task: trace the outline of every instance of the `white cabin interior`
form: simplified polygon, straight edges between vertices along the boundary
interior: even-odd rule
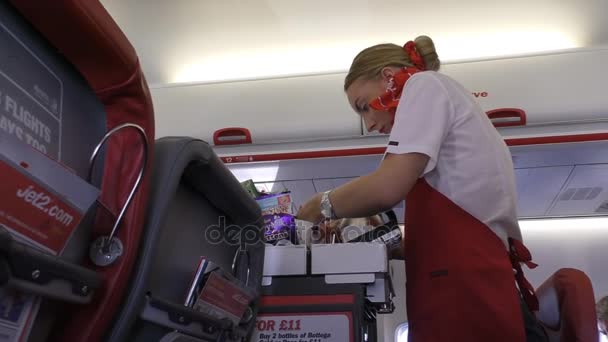
[[[252,144],[216,146],[216,150],[239,180],[253,179],[260,188],[268,191],[291,190],[297,205],[317,192],[336,187],[353,178],[371,172],[379,164],[387,137],[366,132],[359,117],[350,110],[342,90],[343,77],[357,51],[380,42],[402,43],[423,33],[434,38],[444,71],[464,84],[478,98],[484,110],[523,109],[525,117],[507,117],[512,126],[498,128],[511,148],[517,178],[519,215],[525,240],[539,268],[525,272],[535,287],[560,267],[574,267],[584,271],[591,277],[597,299],[608,294],[608,247],[608,98],[606,94],[608,75],[608,25],[604,22],[608,7],[606,0],[560,1],[543,0],[533,1],[516,0],[499,2],[472,0],[449,2],[434,0],[422,2],[366,0],[351,1],[283,0],[167,1],[101,0],[136,48],[151,88],[155,109],[157,136],[190,135],[213,143],[215,131],[225,128],[246,128],[251,135]],[[403,261],[391,261],[397,308],[391,315],[379,315],[378,341],[396,341],[395,330],[406,320]],[[395,207],[402,223],[404,204]],[[226,139],[240,139],[239,133]]]

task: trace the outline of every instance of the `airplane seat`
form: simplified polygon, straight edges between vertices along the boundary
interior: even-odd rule
[[[260,208],[219,159],[208,144],[192,138],[166,138],[154,143],[154,117],[150,93],[134,49],[99,1],[64,0],[49,2],[33,0],[11,0],[9,5],[0,9],[16,17],[29,39],[40,40],[36,48],[55,60],[63,80],[64,100],[77,105],[86,102],[100,110],[94,112],[72,109],[64,111],[64,126],[79,121],[68,133],[70,158],[81,160],[81,169],[77,174],[85,179],[92,150],[77,147],[85,140],[92,140],[94,147],[100,137],[127,124],[135,125],[109,138],[100,150],[93,183],[101,189],[97,207],[87,224],[77,230],[79,239],[71,238],[69,243],[76,251],[68,257],[33,254],[34,261],[48,264],[35,278],[43,279],[46,271],[63,275],[61,292],[70,294],[78,300],[67,301],[59,296],[47,297],[36,318],[29,341],[183,341],[208,340],[235,341],[252,332],[255,323],[257,292],[261,286],[264,252]],[[254,301],[240,324],[190,309],[183,304],[187,289],[200,257],[205,257],[243,281],[253,294]],[[112,264],[101,260],[91,261],[87,255],[92,242],[109,234],[122,209],[126,207],[115,236],[123,246]],[[10,238],[0,231],[0,251],[3,257],[18,249]],[[83,84],[77,96],[70,87],[78,82]],[[32,77],[43,77],[32,71]],[[72,295],[79,291],[88,295]]]
[[[207,143],[197,139],[172,137],[159,139],[156,143],[151,193],[147,216],[145,233],[130,287],[121,311],[115,318],[115,324],[108,336],[108,341],[197,341],[219,341],[222,330],[216,329],[224,323],[183,306],[186,296],[200,257],[204,256],[223,269],[231,271],[255,293],[260,293],[264,255],[264,246],[261,225],[261,210]],[[252,332],[255,321],[254,308],[249,320],[240,329],[244,335]],[[228,333],[226,341],[241,341],[236,337],[230,337]]]
[[[82,276],[97,288],[88,303],[52,302],[53,306],[39,311],[30,340],[73,341],[99,341],[109,328],[120,306],[135,263],[144,224],[144,216],[148,200],[150,173],[147,169],[140,178],[142,164],[150,165],[154,147],[154,114],[149,90],[134,48],[99,1],[62,0],[58,1],[12,0],[2,5],[15,17],[6,19],[6,23],[21,23],[25,37],[21,42],[33,46],[38,55],[53,58],[52,71],[58,80],[57,92],[63,101],[63,133],[59,131],[64,140],[61,151],[75,151],[62,154],[62,163],[78,159],[85,169],[93,149],[78,150],[83,141],[97,136],[95,132],[105,133],[128,123],[140,127],[136,129],[125,129],[113,136],[103,147],[96,163],[95,178],[100,182],[95,184],[101,191],[98,201],[100,205],[87,228],[87,240],[78,246],[79,254],[68,265],[52,258],[50,272],[67,271],[67,278]],[[114,235],[122,244],[122,254],[111,265],[99,266],[88,259],[89,246],[99,237],[110,235],[114,223],[128,198],[132,198]],[[46,88],[49,77],[39,69],[21,69],[14,72],[30,72],[31,80]],[[85,102],[99,106],[99,112],[93,112],[83,108]],[[92,286],[79,286],[80,291],[91,293]],[[42,332],[36,327],[45,324],[50,332]],[[138,179],[142,180],[136,192],[131,193]],[[76,83],[85,85],[77,92],[73,88]],[[45,321],[45,317],[52,320],[52,324]],[[82,279],[69,279],[76,282]]]
[[[570,342],[574,341],[587,342],[597,342],[599,338],[593,288],[589,277],[582,271],[570,268],[564,268],[559,270],[538,287],[536,293],[539,300],[539,311],[536,316],[545,328],[551,342]]]

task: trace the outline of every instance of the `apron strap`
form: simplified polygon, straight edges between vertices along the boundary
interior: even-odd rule
[[[515,278],[525,303],[531,311],[539,311],[539,303],[533,287],[525,277],[521,265],[523,262],[528,268],[533,269],[537,267],[538,265],[532,262],[532,258],[530,252],[521,241],[511,238],[508,239],[510,250],[510,259],[513,267],[516,271]]]

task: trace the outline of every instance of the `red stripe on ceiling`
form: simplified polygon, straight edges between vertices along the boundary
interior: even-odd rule
[[[318,151],[276,153],[249,155],[238,155],[221,157],[221,160],[226,163],[235,163],[258,162],[287,160],[310,159],[318,158],[341,157],[371,155],[379,155],[385,152],[386,147],[372,147],[370,148],[342,149]],[[608,133],[597,133],[595,134],[568,135],[510,139],[506,139],[506,145],[511,146],[537,145],[550,144],[601,141],[608,140]]]
[[[594,134],[568,135],[560,136],[533,137],[529,138],[509,139],[505,140],[508,146],[535,145],[547,144],[568,143],[599,141],[608,140],[608,133],[596,133]]]

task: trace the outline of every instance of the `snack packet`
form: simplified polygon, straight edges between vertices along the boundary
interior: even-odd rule
[[[275,194],[261,194],[256,200],[258,204],[262,210],[262,215],[271,215],[280,213],[293,215],[291,195],[289,191]]]
[[[256,199],[260,197],[262,195],[261,194],[256,187],[253,181],[251,179],[240,183],[243,188],[250,194],[252,198]]]
[[[263,218],[265,228],[264,235],[266,243],[276,244],[281,240],[287,240],[294,244],[298,244],[297,234],[296,230],[295,219],[293,215],[281,213],[271,215],[264,215]]]
[[[262,211],[262,216],[264,223],[264,236],[267,243],[275,244],[281,240],[288,240],[294,244],[298,244],[297,233],[296,229],[295,218],[293,214],[291,196],[289,191],[277,194],[263,194],[256,200]]]

